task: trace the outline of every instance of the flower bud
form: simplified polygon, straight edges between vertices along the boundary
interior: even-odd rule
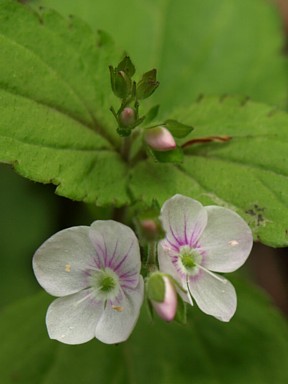
[[[170,279],[166,276],[161,275],[161,277],[164,283],[164,298],[162,302],[151,300],[151,302],[155,311],[158,315],[160,317],[164,320],[169,322],[173,320],[176,314],[177,308],[177,294],[175,288],[172,283]]]
[[[176,148],[176,143],[173,136],[172,135],[169,130],[164,127],[160,126],[159,127],[151,128],[146,130],[144,136],[144,138],[146,142],[153,150],[160,151],[167,151],[172,150]]]
[[[157,232],[158,228],[156,223],[155,220],[151,219],[145,219],[140,222],[140,223],[143,230],[151,235],[155,235]]]
[[[132,87],[132,82],[130,77],[123,71],[115,69],[111,66],[109,67],[110,71],[110,75],[111,85],[114,95],[122,99],[124,99],[131,93]]]
[[[159,85],[159,83],[156,79],[157,72],[156,69],[147,72],[143,74],[142,78],[137,85],[136,93],[137,97],[137,99],[145,99],[152,95]]]
[[[128,127],[134,124],[136,120],[135,119],[135,113],[134,109],[130,108],[131,107],[127,107],[123,109],[123,110],[120,114],[119,120],[122,126],[124,127]]]

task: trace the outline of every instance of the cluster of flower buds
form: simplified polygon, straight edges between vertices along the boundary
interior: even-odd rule
[[[110,73],[112,91],[117,97],[121,99],[121,105],[117,112],[112,106],[110,109],[117,122],[118,126],[117,131],[120,136],[129,136],[134,128],[140,125],[144,120],[146,116],[139,117],[139,100],[145,99],[152,95],[153,93],[159,85],[159,83],[156,79],[157,71],[153,69],[143,74],[141,80],[137,83],[132,79],[135,73],[135,67],[129,57],[125,56],[121,62],[114,69],[113,65],[109,67]]]

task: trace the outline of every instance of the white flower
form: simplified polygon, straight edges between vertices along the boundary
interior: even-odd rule
[[[172,275],[183,287],[188,293],[179,292],[183,299],[193,305],[193,298],[202,311],[217,318],[222,321],[229,321],[235,312],[237,304],[235,289],[229,281],[213,272],[232,272],[239,268],[246,260],[251,250],[253,243],[253,237],[250,229],[243,219],[236,213],[226,208],[215,206],[208,206],[204,207],[198,202],[188,197],[176,195],[164,203],[161,212],[161,219],[166,235],[165,239],[159,242],[158,249],[158,258],[161,271]]]
[[[141,263],[138,241],[133,231],[125,225],[110,220],[108,221],[95,221],[90,227],[86,226],[74,227],[60,231],[47,240],[36,252],[33,259],[33,266],[35,274],[41,286],[50,294],[59,297],[49,307],[46,317],[46,322],[50,338],[69,344],[78,344],[86,342],[95,337],[101,341],[110,344],[125,341],[132,331],[138,318],[143,299],[143,279],[140,273]]]

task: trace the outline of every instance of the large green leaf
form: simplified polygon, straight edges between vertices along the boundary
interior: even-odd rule
[[[217,142],[192,145],[186,149],[186,155],[183,164],[177,165],[153,163],[150,159],[140,163],[134,168],[130,186],[134,196],[149,203],[156,198],[161,203],[176,193],[183,193],[201,201],[205,204],[214,204],[228,207],[236,211],[246,219],[252,228],[256,239],[273,246],[283,246],[288,244],[288,227],[286,210],[288,206],[288,115],[284,112],[273,110],[269,107],[261,104],[240,100],[236,98],[205,98],[194,103],[188,108],[177,110],[171,117],[177,119],[181,118],[184,123],[194,126],[195,130],[186,138],[186,142],[197,138],[213,136],[228,136],[232,138],[227,142]]]
[[[156,198],[161,203],[175,193],[186,194],[202,201],[231,207],[240,213],[251,225],[257,239],[274,246],[288,245],[287,225],[284,211],[287,204],[287,135],[285,127],[288,121],[286,113],[272,115],[270,107],[227,98],[222,100],[205,98],[189,107],[179,109],[172,115],[167,114],[164,118],[174,118],[195,127],[195,136],[230,135],[233,139],[227,143],[196,146],[189,150],[183,165],[155,164],[149,160],[136,165],[131,173],[119,154],[120,140],[115,131],[115,123],[108,107],[116,100],[111,96],[107,66],[116,61],[117,52],[107,38],[97,39],[86,25],[75,19],[66,21],[53,11],[42,11],[41,15],[34,14],[29,8],[9,0],[3,0],[0,4],[0,39],[2,59],[0,63],[0,106],[1,112],[0,135],[0,161],[12,163],[18,172],[24,176],[37,181],[56,184],[58,193],[73,199],[96,203],[100,205],[111,204],[119,206],[129,202],[129,196],[150,202]]]
[[[241,384],[245,383],[262,384],[286,384],[288,379],[288,331],[286,323],[261,294],[246,284],[238,283],[237,288],[239,295],[238,310],[233,320],[229,323],[222,323],[201,313],[194,308],[189,311],[190,322],[185,326],[165,323],[157,320],[153,323],[148,321],[144,313],[129,340],[117,346],[106,346],[95,340],[81,346],[66,346],[54,341],[50,341],[45,331],[44,317],[48,302],[47,297],[42,295],[17,303],[1,313],[0,324],[1,345],[0,350],[0,370],[1,384],[64,384],[91,383],[112,384],[146,384],[148,377],[151,384],[184,384],[192,382],[196,384]]]
[[[101,204],[113,203],[116,205],[125,203],[128,199],[125,188],[126,167],[116,150],[119,144],[112,115],[110,116],[109,107],[114,100],[111,100],[108,70],[108,64],[116,60],[115,50],[107,39],[97,39],[87,26],[74,18],[68,21],[63,19],[53,11],[44,12],[40,15],[34,14],[28,8],[13,1],[5,0],[0,3],[0,111],[1,115],[0,130],[0,161],[13,164],[16,170],[24,176],[36,181],[56,184],[58,193],[73,199],[97,202]]]
[[[69,14],[76,14],[87,20],[94,29],[101,28],[108,31],[117,38],[117,42],[127,49],[143,72],[148,67],[157,67],[161,84],[156,96],[161,103],[161,110],[166,111],[170,108],[185,103],[200,93],[208,94],[230,93],[247,95],[259,101],[284,105],[287,98],[287,75],[286,63],[281,53],[284,43],[281,24],[275,6],[264,0],[179,0],[124,0],[117,2],[113,0],[100,1],[90,0],[39,0],[35,3],[50,6]]]

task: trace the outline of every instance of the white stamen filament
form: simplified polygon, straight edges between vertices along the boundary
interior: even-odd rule
[[[94,294],[98,292],[100,290],[98,289],[93,289],[93,291],[91,292],[83,298],[78,301],[74,304],[76,306],[80,304],[90,297]]]
[[[216,279],[220,281],[225,284],[227,283],[227,280],[224,278],[216,274],[215,274],[204,267],[198,264],[197,265],[198,268],[203,270]]]
[[[192,294],[190,290],[190,288],[188,283],[189,279],[187,274],[186,277],[186,283],[188,294],[189,295],[187,295],[191,305],[193,306],[194,304],[192,298]]]

